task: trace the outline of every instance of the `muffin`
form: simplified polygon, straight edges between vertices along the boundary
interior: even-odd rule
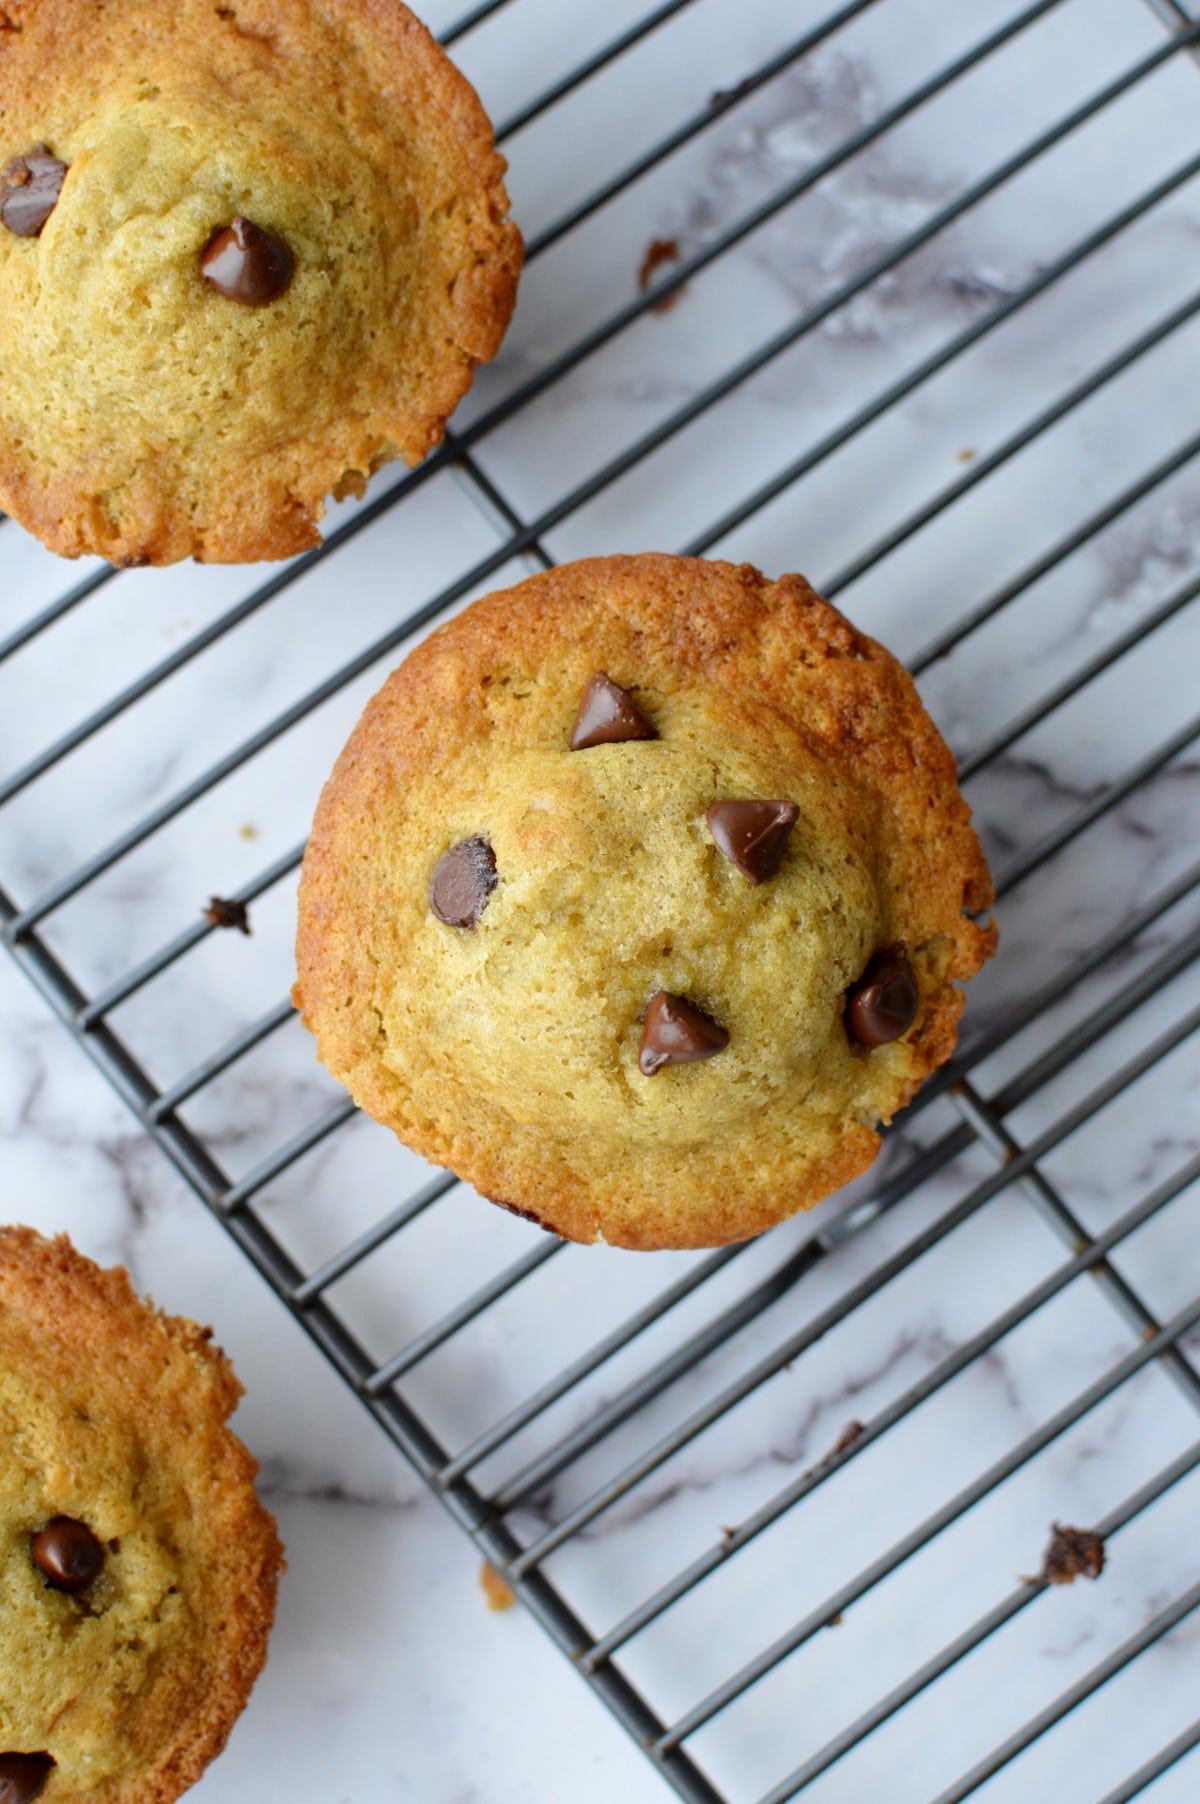
[[[134,1296],[124,1270],[100,1270],[62,1238],[50,1242],[23,1228],[0,1228],[0,1586],[0,1797],[7,1804],[168,1804],[193,1784],[222,1747],[265,1660],[282,1552],[273,1521],[254,1496],[255,1461],[225,1424],[241,1392],[226,1358],[196,1324],[157,1313]]]
[[[643,1248],[708,1246],[752,1236],[822,1198],[871,1164],[885,1123],[954,1048],[964,982],[993,951],[992,885],[949,754],[900,664],[793,575],[772,583],[751,567],[658,556],[593,559],[555,569],[476,603],[419,645],[368,706],[322,794],[301,880],[296,998],[324,1061],[366,1111],[490,1197],[575,1240]]]
[[[521,254],[490,124],[474,91],[401,0],[19,0],[4,0],[0,27],[0,504],[60,554],[94,553],[122,565],[282,558],[319,544],[325,496],[361,495],[370,472],[396,456],[414,465],[437,443],[477,364],[494,356],[513,310]]]

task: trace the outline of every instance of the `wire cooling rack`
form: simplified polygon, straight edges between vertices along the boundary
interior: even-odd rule
[[[810,0],[679,0],[653,8],[495,0],[435,21],[498,117],[530,258],[517,325],[436,455],[333,516],[326,548],[275,572],[65,570],[7,522],[1,530],[4,944],[64,1024],[391,1438],[677,1791],[694,1804],[781,1804],[788,1799],[1194,1798],[1200,1728],[1182,1666],[1200,1602],[1196,1113],[1200,867],[1195,861],[1200,488],[1195,414],[1200,208],[1199,26],[1177,0]],[[362,1120],[319,1072],[286,998],[295,879],[315,790],[363,701],[413,636],[479,592],[570,555],[647,547],[717,553],[805,573],[905,657],[953,744],[999,881],[1002,955],[974,987],[958,1057],[915,1102],[868,1181],[750,1247],[650,1259],[568,1247],[482,1205]],[[1110,1565],[1098,1585],[1051,1593],[1034,1575],[1052,1513],[1105,1536]],[[212,891],[248,905],[253,937],[220,930],[199,913]]]

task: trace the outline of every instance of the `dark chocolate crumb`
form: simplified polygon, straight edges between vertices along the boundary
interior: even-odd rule
[[[857,1419],[851,1419],[843,1428],[834,1445],[813,1464],[805,1473],[806,1477],[826,1471],[840,1455],[857,1442],[865,1432],[865,1425]]]
[[[865,1425],[857,1419],[851,1419],[845,1426],[827,1457],[831,1460],[839,1456],[862,1437],[865,1432]]]
[[[247,904],[239,900],[225,898],[213,895],[210,899],[209,905],[201,912],[213,927],[236,930],[249,937],[252,931],[250,924]]]
[[[1105,1544],[1103,1539],[1093,1531],[1079,1529],[1055,1522],[1052,1526],[1052,1538],[1045,1551],[1039,1578],[1041,1582],[1052,1585],[1070,1584],[1078,1577],[1082,1576],[1094,1581],[1101,1575],[1105,1562]]]
[[[752,77],[746,77],[734,87],[729,89],[719,89],[712,92],[709,98],[709,107],[715,108],[731,101],[738,99],[748,91],[751,85]]]
[[[654,274],[660,267],[677,262],[680,256],[680,247],[677,239],[654,238],[648,245],[639,270],[639,289],[643,294],[649,289]],[[654,313],[664,313],[674,306],[685,291],[684,286],[672,290],[655,301],[651,309]]]

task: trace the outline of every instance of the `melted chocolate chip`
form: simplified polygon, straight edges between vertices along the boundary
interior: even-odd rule
[[[82,1592],[97,1578],[104,1564],[106,1550],[85,1523],[65,1516],[56,1516],[32,1538],[32,1553],[35,1565],[51,1587],[72,1594]]]
[[[29,1804],[41,1794],[56,1763],[47,1752],[31,1753],[0,1753],[0,1804]]]
[[[1105,1561],[1105,1542],[1094,1532],[1055,1523],[1052,1527],[1052,1539],[1045,1552],[1040,1577],[1043,1582],[1058,1585],[1067,1584],[1082,1576],[1094,1581],[1101,1575]]]
[[[0,221],[11,232],[19,237],[32,238],[39,236],[57,204],[68,169],[67,165],[53,155],[44,143],[39,143],[26,152],[11,159],[0,174]]]
[[[691,1062],[712,1057],[727,1046],[730,1036],[726,1029],[684,999],[660,990],[651,999],[646,1009],[639,1053],[639,1068],[644,1075],[652,1076],[665,1065]]]
[[[915,1020],[918,1006],[918,990],[911,964],[902,948],[894,947],[874,955],[861,978],[847,993],[845,1017],[849,1035],[862,1046],[873,1048],[895,1041],[907,1032]]]
[[[797,805],[789,801],[729,800],[716,801],[707,811],[706,818],[711,835],[718,849],[756,886],[776,873],[783,858],[789,836],[799,814]]]
[[[442,856],[435,868],[429,889],[429,903],[434,914],[447,925],[471,929],[475,927],[497,885],[496,860],[491,845],[481,837],[474,837],[458,843]]]
[[[294,270],[294,258],[289,246],[273,234],[242,216],[237,216],[229,227],[216,231],[201,256],[200,268],[203,278],[226,298],[247,305],[262,306],[279,299],[288,289]]]
[[[605,743],[658,739],[657,730],[640,709],[627,691],[616,684],[603,672],[598,672],[589,680],[583,695],[570,739],[570,747],[574,752]]]

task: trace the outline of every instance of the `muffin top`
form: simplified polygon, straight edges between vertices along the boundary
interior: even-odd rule
[[[128,564],[280,558],[317,544],[325,496],[360,492],[373,469],[398,455],[415,464],[436,444],[477,363],[494,356],[513,309],[520,255],[490,124],[473,90],[401,0],[3,0],[0,28],[0,502],[56,551]]]
[[[367,1111],[489,1195],[574,1238],[642,1247],[707,1245],[749,1236],[822,1197],[871,1163],[885,1122],[954,1047],[963,980],[992,952],[995,930],[971,917],[989,905],[993,888],[947,750],[900,665],[793,575],[771,583],[750,567],[645,555],[570,564],[476,603],[419,646],[369,705],[321,798],[302,878],[296,997],[325,1061]]]
[[[100,1270],[62,1239],[48,1242],[25,1228],[0,1228],[0,1625],[0,1783],[0,1795],[55,1804],[167,1804],[190,1786],[223,1745],[264,1661],[282,1555],[273,1521],[254,1496],[255,1462],[225,1424],[241,1392],[228,1361],[196,1324],[156,1313],[135,1297],[123,1270]]]

